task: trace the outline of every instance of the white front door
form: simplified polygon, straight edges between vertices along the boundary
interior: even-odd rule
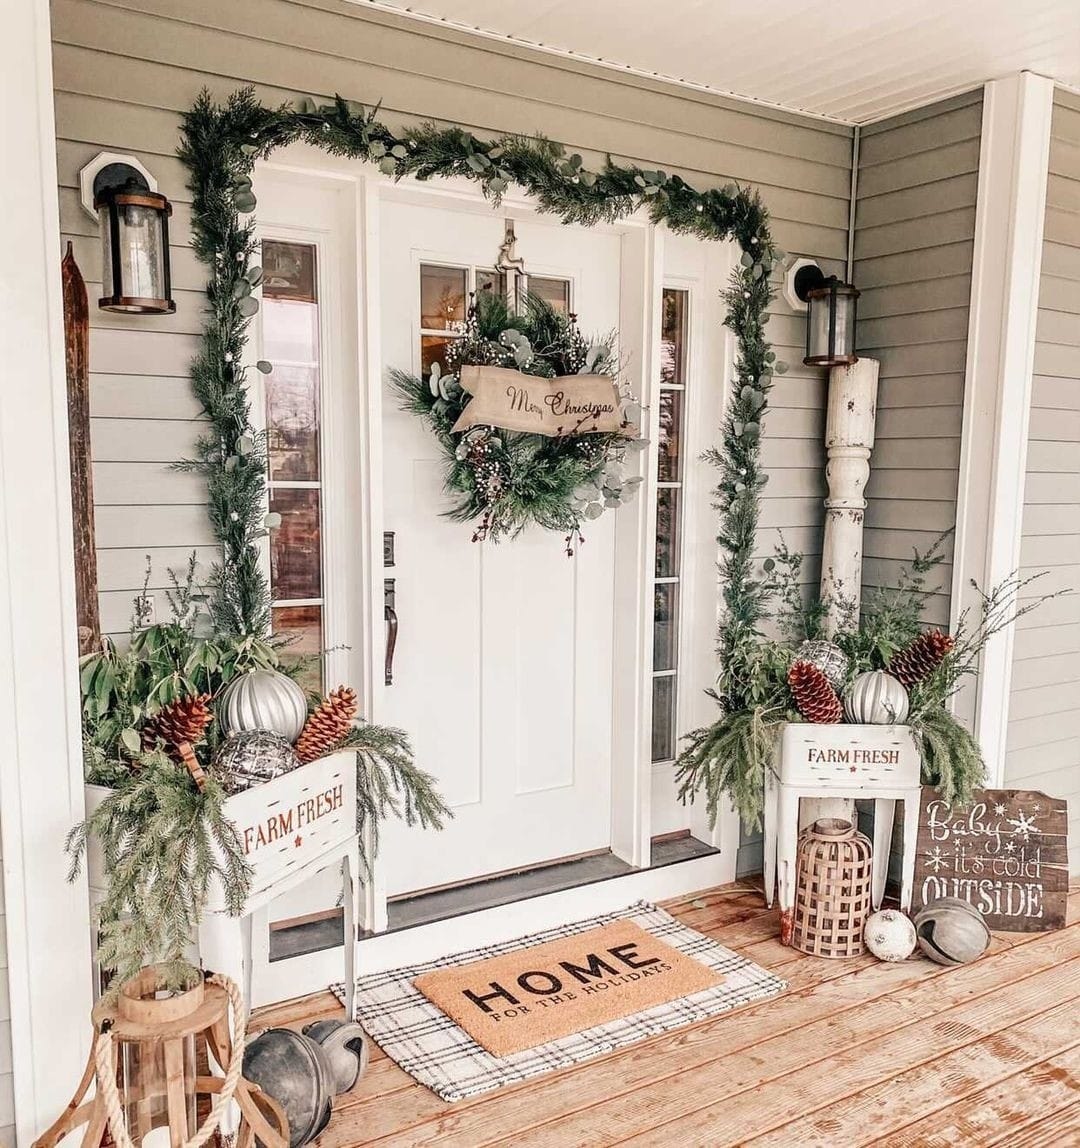
[[[433,775],[456,816],[440,834],[389,821],[383,831],[381,863],[391,897],[606,848],[611,842],[612,699],[615,555],[613,513],[589,524],[586,543],[568,558],[561,537],[537,529],[496,545],[471,541],[473,527],[444,517],[452,501],[443,489],[444,463],[430,430],[414,415],[401,412],[397,398],[384,382],[384,527],[394,533],[395,566],[383,572],[394,581],[398,637],[383,719],[410,732],[418,766]],[[380,298],[382,367],[422,371],[422,353],[435,358],[468,304],[468,294],[494,265],[504,234],[503,213],[415,196],[384,201],[380,221]],[[620,236],[526,216],[516,220],[517,253],[553,295],[563,290],[586,335],[614,330],[619,323]]]

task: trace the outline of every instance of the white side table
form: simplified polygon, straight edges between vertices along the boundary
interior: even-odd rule
[[[767,773],[764,810],[764,877],[767,904],[773,904],[774,888],[778,883],[783,932],[787,932],[794,903],[795,860],[798,842],[799,802],[802,797],[825,797],[874,799],[875,805],[872,899],[875,910],[883,900],[896,801],[905,802],[901,895],[901,907],[907,909],[911,903],[921,782],[921,758],[908,726],[788,723],[782,733],[776,771]]]

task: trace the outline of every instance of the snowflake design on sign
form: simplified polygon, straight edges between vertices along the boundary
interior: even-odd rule
[[[1026,843],[1032,834],[1037,834],[1041,831],[1035,826],[1035,812],[1029,818],[1022,809],[1018,809],[1016,818],[1008,819],[1008,824],[1013,826],[1013,835],[1021,837]]]
[[[927,864],[936,874],[948,864],[950,859],[947,855],[943,853],[940,847],[935,846],[933,850],[925,852]]]

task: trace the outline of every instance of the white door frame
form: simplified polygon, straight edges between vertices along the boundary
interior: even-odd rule
[[[5,22],[6,66],[0,76],[5,161],[12,177],[0,182],[0,225],[7,270],[0,280],[0,321],[10,384],[0,388],[0,804],[7,959],[1,972],[10,990],[10,1031],[0,1024],[0,1041],[11,1039],[16,1142],[25,1146],[62,1112],[79,1078],[89,1049],[91,993],[89,898],[85,874],[69,885],[63,842],[68,829],[83,818],[83,778],[80,724],[57,179],[49,11],[48,0],[33,0],[10,6]]]
[[[954,630],[965,608],[976,618],[980,602],[971,581],[986,590],[1016,571],[1019,564],[1032,381],[1054,85],[1050,79],[1025,72],[985,84],[977,198],[951,604],[951,626]],[[989,641],[983,653],[979,679],[960,693],[956,705],[959,715],[970,721],[987,763],[989,785],[1003,783],[1015,627],[1010,626]]]
[[[618,578],[616,657],[644,671],[623,677],[624,688],[616,693],[612,782],[612,851],[642,872],[402,932],[387,935],[385,878],[378,860],[365,887],[363,928],[378,935],[361,943],[361,957],[366,968],[404,961],[431,947],[484,943],[521,932],[522,923],[587,915],[641,897],[672,896],[732,880],[740,833],[737,819],[722,818],[714,833],[707,830],[700,802],[691,814],[695,833],[725,847],[720,853],[660,870],[648,870],[651,841],[651,681],[653,618],[651,567],[654,560],[656,437],[653,427],[649,451],[639,453],[646,480],[637,500],[617,513],[616,564],[627,575]],[[378,723],[384,715],[382,498],[375,496],[382,484],[383,365],[380,344],[380,207],[389,197],[490,213],[492,207],[470,181],[400,182],[306,145],[293,145],[258,167],[344,181],[354,189],[356,210],[357,321],[362,488],[361,589],[366,605],[363,632],[349,637],[359,648],[363,674],[354,683],[365,714]],[[660,309],[665,231],[640,214],[610,226],[622,239],[621,348],[636,366],[630,382],[655,421],[660,348]],[[339,949],[273,963],[259,986],[260,1004],[321,988],[341,974]],[[726,246],[715,245],[717,254],[705,290],[721,289],[734,259]],[[501,210],[518,215],[537,214],[533,201],[514,189],[504,197]],[[724,336],[721,411],[729,393],[733,368],[730,339]],[[707,626],[710,649],[715,627]]]

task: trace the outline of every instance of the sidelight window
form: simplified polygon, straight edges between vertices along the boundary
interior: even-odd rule
[[[673,761],[677,753],[676,711],[677,699],[679,644],[678,640],[682,563],[682,527],[684,488],[683,453],[689,291],[665,287],[662,296],[656,524],[654,579],[654,620],[652,686],[652,762],[665,763]]]
[[[272,372],[264,377],[270,512],[280,515],[280,525],[270,534],[270,575],[272,631],[294,638],[285,655],[303,659],[308,668],[301,682],[306,688],[322,692],[324,640],[323,532],[321,431],[322,367],[317,252],[313,244],[266,239],[262,247],[263,282],[262,329],[263,357],[272,364]]]

